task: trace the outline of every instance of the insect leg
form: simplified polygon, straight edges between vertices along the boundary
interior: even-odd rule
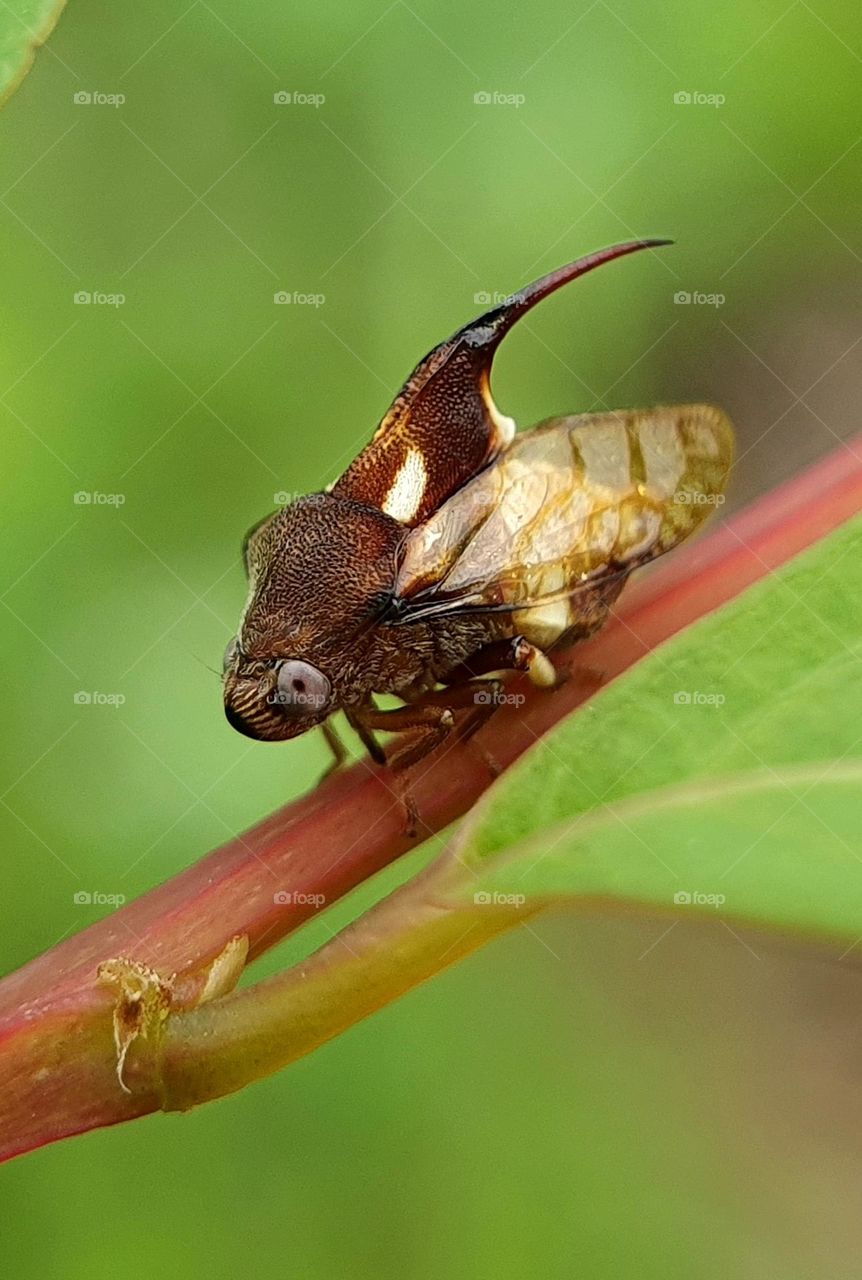
[[[451,714],[444,711],[439,721],[435,724],[429,725],[413,734],[405,733],[405,741],[393,751],[388,759],[388,765],[395,774],[402,773],[432,753],[448,736],[454,724]]]
[[[330,720],[325,720],[321,726],[323,736],[332,754],[333,758],[330,764],[324,771],[320,778],[319,783],[324,781],[329,775],[339,769],[344,763],[347,757],[347,752],[342,742]]]
[[[523,636],[519,635],[511,639],[490,643],[447,675],[453,686],[446,691],[453,700],[456,693],[468,690],[473,707],[464,717],[458,728],[459,741],[467,741],[486,722],[500,704],[504,686],[502,681],[476,678],[496,672],[524,672],[532,683],[540,687],[551,688],[559,682],[560,677],[547,655]],[[503,766],[484,748],[480,748],[480,753],[493,776],[499,775]]]
[[[395,769],[403,769],[416,762],[442,742],[454,726],[454,717],[447,699],[447,705],[441,705],[440,697],[430,693],[420,702],[389,710],[381,710],[373,705],[357,708],[353,713],[357,721],[357,732],[359,724],[367,731],[376,730],[399,733],[413,730],[417,731],[413,742],[403,748],[386,755],[386,764]]]
[[[443,708],[452,713],[460,712],[456,733],[458,741],[466,741],[480,728],[501,703],[504,686],[500,679],[474,678],[466,675],[460,682],[441,689],[423,693],[411,706],[416,707]],[[501,771],[501,766],[483,748],[480,753],[492,774],[495,778]],[[395,767],[405,767],[400,752]],[[436,743],[432,742],[417,757],[433,749]],[[490,669],[499,671],[500,663],[498,657]]]
[[[522,637],[517,637],[513,642],[513,646],[515,661],[515,669],[525,671],[531,682],[538,687],[547,688],[553,688],[558,682],[558,676],[553,664],[545,652]]]
[[[527,673],[532,683],[542,687],[551,687],[559,681],[556,671],[547,655],[520,635],[510,639],[492,643],[482,648],[469,659],[451,672],[445,679],[453,684],[459,685],[466,680],[499,671],[515,671]]]
[[[386,756],[385,752],[372,731],[355,711],[349,710],[345,713],[349,724],[357,734],[372,760],[377,764],[386,765]]]

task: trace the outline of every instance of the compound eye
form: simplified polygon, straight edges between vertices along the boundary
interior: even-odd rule
[[[238,639],[236,636],[231,639],[226,647],[223,658],[223,672],[226,673],[233,664],[239,651]]]
[[[324,710],[330,701],[331,693],[331,684],[325,674],[312,665],[299,660],[285,660],[278,670],[276,700],[284,709],[287,714],[304,715],[315,715]]]

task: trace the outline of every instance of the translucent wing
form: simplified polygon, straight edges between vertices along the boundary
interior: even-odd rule
[[[547,629],[559,634],[578,625],[583,611],[594,608],[597,587],[666,552],[687,537],[720,502],[733,455],[733,429],[723,413],[712,406],[694,405],[557,418],[517,437],[509,448],[405,539],[396,587],[398,619],[404,622],[455,613],[497,611],[543,611]]]
[[[436,347],[417,365],[381,422],[373,438],[333,487],[334,494],[377,507],[406,526],[417,526],[509,444],[515,431],[514,422],[498,413],[490,392],[490,373],[494,354],[503,337],[522,316],[552,292],[596,267],[630,253],[668,243],[662,240],[644,240],[613,246],[566,265],[523,288]]]

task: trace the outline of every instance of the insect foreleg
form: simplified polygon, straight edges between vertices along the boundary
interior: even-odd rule
[[[347,721],[357,734],[372,760],[377,764],[384,766],[387,762],[385,752],[372,731],[355,711],[347,710],[346,715]]]
[[[321,777],[321,781],[343,765],[347,757],[347,752],[342,742],[330,720],[322,722],[321,728],[325,741],[331,752],[333,757],[332,761]]]

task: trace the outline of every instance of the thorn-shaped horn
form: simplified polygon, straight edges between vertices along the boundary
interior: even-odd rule
[[[518,290],[500,305],[484,314],[460,330],[446,343],[435,349],[431,356],[461,339],[477,347],[486,349],[492,357],[498,344],[520,318],[541,301],[563,286],[604,264],[638,251],[672,244],[673,240],[653,238],[619,244],[595,252],[557,269]],[[421,363],[414,375],[422,369]]]
[[[458,330],[421,360],[399,392],[370,442],[332,489],[335,494],[380,507],[385,513],[408,525],[417,525],[493,458],[512,438],[515,423],[499,414],[490,393],[490,371],[496,349],[506,334],[532,307],[558,289],[603,264],[635,252],[672,243],[665,239],[647,239],[610,246],[555,270],[514,293],[501,304]]]

